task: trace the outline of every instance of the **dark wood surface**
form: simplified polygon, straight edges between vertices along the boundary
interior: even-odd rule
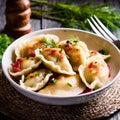
[[[34,31],[41,29],[50,28],[56,27],[60,27],[60,23],[54,21],[43,19],[37,20],[39,19],[35,20],[37,19],[31,19],[32,29]],[[3,30],[6,23],[5,18],[5,12],[4,14],[5,10],[5,6],[6,0],[0,0],[0,31],[1,31]],[[110,116],[109,117],[107,120],[120,120],[120,110],[118,110],[118,111]],[[119,9],[120,9],[120,0],[109,0],[109,2],[111,2],[113,6]],[[10,116],[6,116],[1,113],[0,114],[0,120],[13,120],[8,117]],[[91,1],[89,0],[75,0],[76,3],[79,2],[79,4],[82,4],[88,1]],[[108,0],[98,0],[98,1],[96,0],[96,4],[108,2]]]

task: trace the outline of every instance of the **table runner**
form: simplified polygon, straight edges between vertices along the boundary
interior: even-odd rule
[[[62,106],[50,105],[43,104],[32,100],[26,97],[14,89],[9,82],[5,77],[1,71],[0,69],[0,112],[16,120],[78,120],[83,119],[88,120],[97,118],[104,117],[108,116],[112,114],[119,109],[120,109],[120,80],[118,80],[106,91],[102,94],[100,95],[96,98],[88,102],[83,104],[73,105]]]

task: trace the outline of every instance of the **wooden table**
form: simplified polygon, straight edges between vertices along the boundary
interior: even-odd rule
[[[31,19],[31,22],[33,31],[47,28],[60,27],[60,23],[58,23],[54,21],[44,19],[38,20],[39,19],[35,20],[37,19]],[[6,23],[5,18],[4,9],[5,11],[5,4],[6,0],[0,0],[0,31],[1,31],[3,30]],[[110,116],[107,120],[120,120],[120,109],[119,111]],[[120,8],[120,0],[109,0],[109,2],[111,2],[113,6],[118,7],[116,8]],[[9,117],[5,116],[0,113],[0,119],[5,120],[11,120]],[[108,1],[107,0],[99,0],[99,3],[103,3]],[[81,4],[85,2],[87,2],[87,0],[85,1],[86,0],[81,0],[80,2]]]

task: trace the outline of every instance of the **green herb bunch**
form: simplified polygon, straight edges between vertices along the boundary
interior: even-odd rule
[[[76,28],[90,31],[91,29],[88,23],[87,18],[91,18],[89,17],[96,15],[106,26],[107,27],[111,29],[112,30],[116,30],[119,26],[120,28],[120,15],[116,8],[112,7],[108,4],[92,5],[94,4],[89,3],[82,5],[78,5],[68,4],[57,2],[49,2],[46,0],[40,1],[42,0],[31,0],[32,17],[37,18],[41,18],[41,17],[54,20],[61,22],[62,27]],[[41,11],[41,7],[39,6],[47,6],[47,9],[42,9]]]
[[[14,39],[10,37],[6,34],[2,34],[4,33],[0,34],[0,61],[5,50],[13,40]]]

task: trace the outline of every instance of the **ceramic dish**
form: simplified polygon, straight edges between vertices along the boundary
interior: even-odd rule
[[[105,39],[98,36],[92,33],[76,29],[62,28],[53,28],[49,29],[46,29],[33,32],[22,37],[14,41],[6,50],[3,56],[2,61],[2,68],[5,75],[8,80],[15,89],[21,93],[29,98],[30,98],[41,103],[49,104],[54,105],[70,105],[84,103],[88,101],[94,99],[92,98],[98,97],[99,99],[99,95],[103,93],[104,91],[109,89],[109,88],[117,79],[120,73],[120,52],[115,45],[111,43]],[[96,49],[94,50],[106,49],[108,50],[111,57],[108,63],[110,67],[111,75],[109,82],[104,86],[103,87],[91,92],[83,94],[73,96],[65,97],[57,97],[49,96],[29,91],[23,88],[18,84],[14,81],[8,72],[8,68],[9,68],[12,62],[12,56],[14,48],[18,43],[19,45],[21,41],[24,41],[32,38],[41,34],[52,34],[57,35],[60,39],[64,40],[68,38],[69,35],[73,35],[79,37],[80,40],[86,43],[89,49]]]

